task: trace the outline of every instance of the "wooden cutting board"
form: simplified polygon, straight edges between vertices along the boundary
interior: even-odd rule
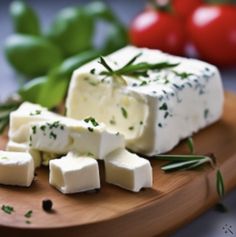
[[[135,236],[164,236],[174,231],[183,225],[188,223],[212,206],[218,201],[216,190],[215,170],[209,167],[204,167],[203,169],[195,171],[185,171],[168,174],[164,174],[160,169],[161,162],[156,161],[152,161],[154,180],[153,188],[144,190],[138,193],[133,193],[105,183],[103,164],[100,164],[102,180],[102,188],[100,192],[96,193],[84,193],[72,195],[63,195],[48,184],[48,168],[42,168],[38,169],[36,179],[30,188],[22,188],[6,186],[0,186],[0,205],[12,205],[16,211],[9,215],[0,210],[0,232],[1,236],[32,236],[36,237],[49,236],[65,237],[76,236],[94,236],[98,237],[111,236],[126,236],[130,237]],[[199,154],[212,152],[216,155],[218,164],[223,174],[227,192],[236,187],[236,95],[230,93],[226,93],[224,112],[223,118],[218,122],[208,128],[201,131],[194,136],[195,145]],[[53,201],[54,209],[53,213],[47,213],[42,210],[41,203],[44,198],[48,198]],[[187,152],[186,144],[182,142],[172,153],[178,154]],[[29,210],[33,210],[33,216],[30,218],[31,224],[27,224],[24,215]],[[7,138],[1,138],[1,147],[3,149]]]

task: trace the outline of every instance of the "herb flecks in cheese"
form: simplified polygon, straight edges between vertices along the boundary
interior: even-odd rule
[[[5,156],[0,156],[0,159],[5,160],[9,160],[9,158]]]
[[[83,120],[87,123],[90,123],[95,127],[99,126],[99,123],[94,119],[96,118],[90,117],[87,118]]]
[[[127,110],[123,107],[121,107],[121,110],[123,117],[127,119],[128,118],[128,114]]]
[[[166,54],[156,50],[128,46],[104,58],[106,66],[98,64],[96,60],[81,67],[74,73],[71,82],[67,100],[67,116],[78,119],[82,119],[88,116],[92,116],[100,122],[105,124],[114,133],[118,131],[126,136],[126,145],[130,150],[147,155],[153,155],[168,151],[178,144],[180,140],[190,136],[195,132],[219,119],[222,113],[223,103],[223,89],[219,73],[216,67],[206,63],[193,59],[187,59]],[[96,80],[100,82],[105,80],[93,89],[89,84],[83,81],[84,74],[89,73],[92,68],[96,68],[96,75],[90,75]],[[126,81],[126,85],[118,86],[113,83],[114,74],[120,76]],[[165,67],[164,63],[158,70],[148,66],[159,63],[160,62],[167,62],[173,66]],[[125,108],[128,114],[127,118],[123,115],[121,108]],[[209,114],[205,120],[205,109],[209,109]],[[115,125],[112,121],[112,116],[115,116]],[[143,126],[139,126],[140,121],[143,121]],[[135,126],[132,131],[128,128]],[[117,61],[117,66],[112,62]],[[170,138],[169,134],[173,134]]]
[[[40,110],[35,110],[35,111],[30,113],[31,116],[39,115],[43,112]]]
[[[163,103],[159,108],[159,110],[167,110],[168,108],[167,104],[165,103]]]
[[[79,154],[83,154],[90,153],[94,154],[94,158],[99,159],[103,159],[106,154],[112,151],[117,148],[124,147],[124,137],[121,135],[117,136],[112,132],[107,131],[107,130],[103,124],[99,124],[94,118],[90,117],[86,119],[79,121],[67,118],[64,117],[61,121],[41,122],[37,122],[31,125],[32,127],[36,127],[36,133],[30,128],[30,144],[32,148],[43,152],[43,154],[53,154],[53,158],[66,154],[70,151],[73,151]],[[45,160],[48,162],[49,158]]]
[[[209,115],[209,109],[205,109],[204,112],[204,118],[207,119]]]
[[[190,76],[195,75],[192,73],[184,72],[180,72],[173,70],[172,71],[174,74],[182,79],[186,79]]]
[[[91,132],[95,131],[94,130],[93,128],[89,127],[88,126],[88,131]]]

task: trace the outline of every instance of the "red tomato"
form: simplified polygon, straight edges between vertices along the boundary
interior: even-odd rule
[[[193,12],[196,9],[201,5],[203,4],[203,0],[172,0],[171,2],[173,9],[176,14],[184,19],[188,18]]]
[[[184,27],[180,19],[175,16],[170,14],[166,12],[160,12],[153,10],[146,10],[135,18],[131,24],[129,32],[130,40],[132,44],[141,47],[146,47],[155,49],[159,49],[166,52],[178,55],[182,55],[184,51],[185,39],[185,34]]]
[[[193,42],[198,52],[202,58],[212,63],[222,66],[227,66],[236,65],[236,6],[218,5],[204,5],[206,6],[199,7],[193,14],[188,23],[188,31],[189,35]]]

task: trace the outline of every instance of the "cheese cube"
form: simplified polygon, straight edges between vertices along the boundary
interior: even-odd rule
[[[116,149],[124,147],[124,138],[121,134],[108,133],[104,125],[102,124],[93,124],[86,120],[87,122],[83,121],[79,121],[67,119],[63,121],[41,122],[36,123],[32,125],[30,132],[30,146],[35,149],[46,152],[61,154],[65,154],[70,151],[74,151],[78,154],[83,155],[87,155],[92,156],[97,159],[103,159],[107,154]]]
[[[139,55],[134,64],[143,62],[152,64],[164,62],[178,65],[172,68],[157,70],[147,70],[147,75],[137,77],[127,76],[123,76],[124,82],[120,84],[116,77],[106,76],[99,74],[107,70],[96,60],[95,60],[77,69],[73,74],[69,89],[66,103],[67,111],[67,116],[76,119],[82,119],[88,116],[92,116],[99,122],[104,122],[110,131],[122,133],[125,137],[126,141],[126,146],[132,151],[150,156],[168,151],[178,144],[180,140],[188,137],[199,130],[217,121],[222,116],[224,98],[222,82],[218,71],[216,67],[207,63],[192,59],[188,59],[169,55],[156,50],[128,46],[104,58],[114,71],[121,68],[133,57]]]
[[[69,193],[73,193],[86,191],[100,188],[100,182],[98,164],[96,160],[89,157],[83,156],[79,156],[73,153],[68,153],[68,155],[59,159],[51,160],[49,166],[50,168],[49,183],[65,194]]]
[[[134,192],[138,192],[142,187],[148,188],[152,187],[152,168],[149,161],[136,155],[136,154],[131,153],[124,149],[119,149],[109,154],[105,159],[105,166],[106,182],[119,186],[123,188]]]
[[[9,185],[26,186],[30,186],[33,180],[34,176],[34,163],[32,158],[30,154],[29,153],[19,152],[10,152],[0,151],[0,183],[3,184]]]
[[[28,144],[21,143],[17,143],[9,140],[7,144],[6,149],[8,151],[23,152],[27,152],[32,156],[34,163],[34,167],[37,168],[41,166],[41,152],[37,150],[33,149],[28,146]]]
[[[10,126],[9,133],[8,135],[10,140],[17,143],[27,143],[29,138],[29,133],[31,124],[34,122],[42,121],[46,121],[54,119],[60,119],[63,117],[61,116],[56,114],[48,111],[46,108],[39,106],[41,105],[33,104],[28,102],[24,102],[17,110],[12,112],[10,115],[10,120],[9,124]]]

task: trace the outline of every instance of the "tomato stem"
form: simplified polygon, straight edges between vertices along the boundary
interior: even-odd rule
[[[148,6],[152,9],[164,12],[171,12],[172,10],[172,9],[170,1],[166,0],[148,0]]]
[[[236,1],[234,0],[205,0],[206,3],[211,4],[236,4]]]

